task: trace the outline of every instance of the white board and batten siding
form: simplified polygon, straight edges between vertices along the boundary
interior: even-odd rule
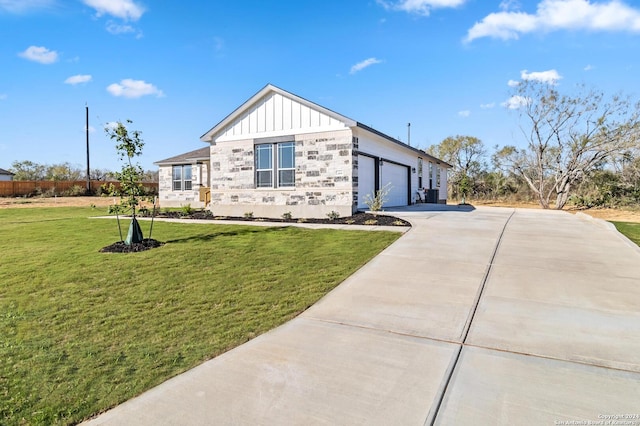
[[[417,171],[419,154],[409,150],[378,135],[359,128],[354,131],[358,139],[358,151],[369,156],[383,159],[383,164],[379,167],[380,179],[379,183],[380,189],[390,183],[390,190],[385,207],[405,206],[415,202],[415,197],[418,186],[418,174],[411,171],[414,167]],[[371,171],[361,169],[360,165],[361,159],[365,155],[360,155],[358,161],[358,209],[367,208],[364,200],[365,194],[371,194],[373,189],[374,172],[373,167],[374,160],[370,158],[371,164]],[[363,180],[367,183],[371,181],[373,183],[364,186],[359,183]],[[424,162],[427,156],[422,156]]]
[[[349,129],[347,123],[334,116],[310,107],[304,103],[276,92],[271,92],[254,102],[251,107],[227,124],[215,137],[216,142],[268,137],[341,130]]]

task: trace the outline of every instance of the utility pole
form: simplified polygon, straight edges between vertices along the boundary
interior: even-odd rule
[[[90,166],[89,143],[89,110],[88,105],[85,106],[86,112],[86,124],[85,128],[86,132],[86,162],[87,166],[86,171],[86,195],[90,195],[91,191],[90,170]]]

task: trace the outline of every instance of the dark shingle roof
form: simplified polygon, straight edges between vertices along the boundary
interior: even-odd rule
[[[11,176],[15,175],[15,174],[11,172],[4,169],[0,168],[0,174],[5,175],[13,175]]]
[[[192,163],[193,161],[202,160],[210,160],[210,147],[208,144],[207,147],[185,153],[172,157],[162,160],[154,162],[154,164],[159,165],[182,164]]]

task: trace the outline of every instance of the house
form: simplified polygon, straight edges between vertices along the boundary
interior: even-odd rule
[[[207,200],[200,200],[200,192],[207,193],[209,182],[210,146],[202,148],[153,163],[159,166],[159,193],[160,205],[164,207],[179,207],[185,205],[189,205],[195,208],[205,207]]]
[[[304,218],[325,218],[328,213],[335,212],[342,216],[350,216],[358,210],[367,210],[366,200],[381,188],[386,187],[390,190],[384,207],[404,206],[424,200],[425,195],[431,202],[447,203],[447,163],[352,119],[269,84],[200,137],[209,147],[157,162],[160,167],[159,193],[161,206],[177,206],[190,203],[192,207],[207,205],[215,215],[242,216],[248,212],[257,217],[280,217],[285,213]]]
[[[4,169],[0,168],[0,181],[12,181],[15,174],[11,172]]]

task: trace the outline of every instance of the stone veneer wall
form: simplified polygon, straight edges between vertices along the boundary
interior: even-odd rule
[[[250,212],[256,217],[281,217],[283,213],[290,212],[293,217],[304,218],[326,218],[327,213],[334,211],[343,216],[350,216],[353,212],[353,155],[351,130],[295,135],[295,188],[269,189],[261,188],[256,190],[254,180],[254,140],[248,140],[216,143],[212,145],[211,170],[211,203],[210,208],[215,215],[225,215],[240,216]]]

